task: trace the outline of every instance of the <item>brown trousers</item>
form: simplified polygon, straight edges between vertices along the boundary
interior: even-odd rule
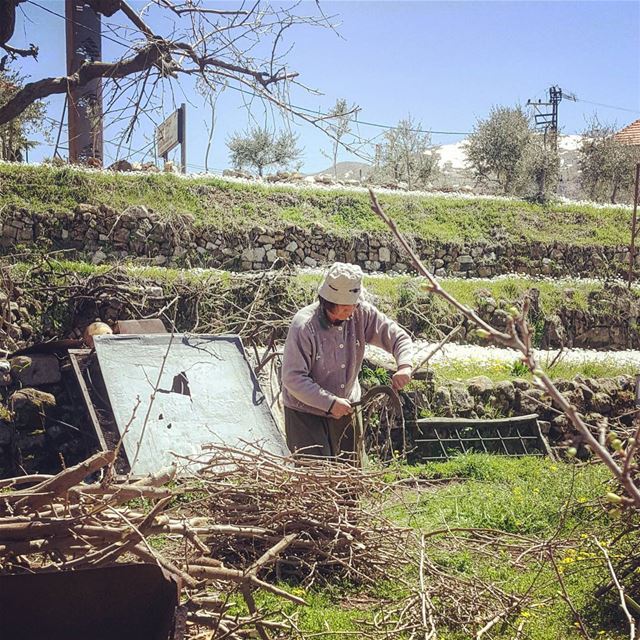
[[[301,412],[285,407],[284,411],[286,440],[290,450],[301,455],[313,457],[336,458],[353,464],[357,462],[355,435],[355,426],[359,426],[361,434],[362,414],[358,407],[353,414],[337,419]]]

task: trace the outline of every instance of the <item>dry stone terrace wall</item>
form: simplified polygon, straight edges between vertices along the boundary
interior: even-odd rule
[[[96,264],[113,260],[136,260],[161,266],[211,267],[242,271],[266,269],[278,260],[283,264],[317,267],[338,260],[359,263],[366,271],[393,271],[402,273],[409,270],[406,259],[399,254],[389,234],[364,232],[345,237],[330,234],[320,225],[312,225],[307,230],[293,224],[276,229],[256,228],[241,230],[224,229],[200,224],[188,215],[163,217],[142,206],[131,206],[120,213],[108,207],[79,204],[74,213],[35,213],[22,209],[6,209],[0,215],[0,250],[10,254],[24,245],[47,245],[53,250],[70,249],[68,256],[88,260]],[[620,275],[625,273],[628,257],[628,247],[571,247],[562,243],[547,244],[504,240],[462,245],[430,241],[415,237],[415,246],[425,262],[438,276],[487,277],[516,272],[529,275],[569,276]]]
[[[463,382],[458,381],[434,382],[433,377],[427,380],[424,390],[409,393],[410,402],[404,407],[408,418],[430,416],[436,416],[491,419],[502,417],[537,414],[553,443],[561,442],[565,437],[575,435],[574,428],[548,395],[525,379],[506,380],[494,382],[487,377],[480,376]],[[614,428],[619,425],[630,427],[633,421],[635,396],[635,381],[632,376],[621,375],[614,378],[592,378],[577,376],[572,380],[557,380],[556,386],[584,417],[587,423],[597,428],[605,429]]]

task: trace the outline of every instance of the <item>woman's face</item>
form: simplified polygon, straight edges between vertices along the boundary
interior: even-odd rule
[[[333,311],[328,309],[326,311],[327,316],[332,323],[345,321],[349,319],[352,315],[357,306],[358,305],[334,305]]]

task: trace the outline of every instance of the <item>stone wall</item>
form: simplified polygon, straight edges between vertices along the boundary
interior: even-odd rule
[[[546,429],[552,442],[559,442],[568,437],[574,436],[574,429],[564,414],[560,412],[549,396],[526,379],[507,380],[495,382],[483,375],[464,382],[449,382],[435,386],[433,379],[426,382],[424,390],[412,393],[411,417],[441,416],[445,417],[482,418],[488,419],[533,414],[538,414],[541,421],[547,423]],[[632,376],[621,376],[597,379],[577,376],[572,380],[560,380],[555,383],[558,388],[585,418],[588,423],[602,429],[614,428],[617,423],[631,427],[635,396],[635,382]]]
[[[366,271],[393,271],[402,273],[409,269],[406,258],[400,255],[389,234],[360,233],[351,237],[332,236],[317,224],[305,230],[293,224],[273,229],[256,227],[244,230],[222,229],[197,223],[191,216],[162,217],[143,206],[131,206],[120,213],[108,207],[80,204],[72,214],[35,213],[20,209],[9,209],[2,212],[0,219],[0,250],[13,253],[20,245],[47,244],[53,250],[71,250],[69,256],[89,260],[96,264],[117,259],[127,259],[163,266],[210,267],[244,271],[265,269],[276,263],[316,267],[337,260],[359,263]],[[622,275],[626,271],[627,247],[570,247],[563,243],[515,242],[497,237],[495,241],[462,245],[415,239],[415,247],[427,266],[439,276],[486,277],[515,272],[532,275],[565,276]]]

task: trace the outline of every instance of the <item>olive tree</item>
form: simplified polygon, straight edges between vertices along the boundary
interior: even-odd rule
[[[583,133],[583,140],[579,149],[579,157],[578,164],[580,172],[580,183],[586,195],[592,200],[601,201],[607,200],[615,204],[621,197],[629,200],[631,190],[634,180],[634,165],[640,161],[640,152],[637,147],[626,145],[617,140],[615,136],[615,129],[612,125],[600,122],[594,117]]]
[[[285,131],[278,133],[262,127],[255,127],[246,133],[234,133],[227,142],[232,163],[238,170],[247,167],[254,167],[257,171],[259,176],[263,176],[264,169],[270,166],[287,167],[299,159],[303,151],[297,147],[297,136]]]
[[[514,188],[516,194],[544,203],[555,191],[560,177],[560,160],[557,150],[550,145],[545,143],[544,137],[540,134],[533,134],[516,166]]]
[[[474,127],[473,133],[469,136],[466,149],[468,161],[477,179],[482,182],[494,183],[505,194],[515,193],[519,175],[522,169],[526,151],[532,140],[533,134],[528,117],[520,106],[512,107],[493,106],[486,120],[479,119]]]
[[[25,151],[36,145],[29,138],[29,134],[39,130],[46,134],[46,130],[43,126],[45,114],[45,104],[41,101],[35,101],[16,118],[0,126],[0,160],[11,161],[23,161]],[[0,103],[9,99],[19,91],[23,84],[22,78],[15,72],[6,72],[0,72]]]

